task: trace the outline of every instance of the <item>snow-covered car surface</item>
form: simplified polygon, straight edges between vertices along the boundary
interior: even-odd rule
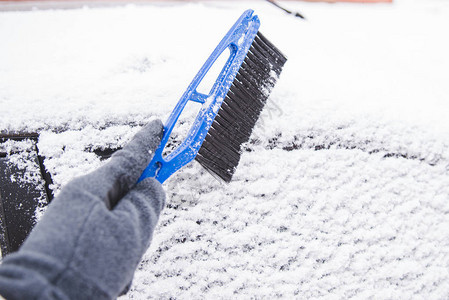
[[[449,295],[449,65],[449,2],[434,0],[395,1],[394,5],[322,4],[286,1],[281,4],[306,14],[307,22],[290,16],[264,1],[230,1],[195,3],[160,3],[97,8],[0,12],[0,129],[1,133],[22,132],[39,132],[38,148],[53,179],[52,188],[56,194],[70,179],[94,169],[103,163],[92,150],[121,148],[146,122],[156,118],[166,119],[192,78],[223,35],[245,9],[253,8],[262,20],[261,30],[289,59],[245,150],[233,181],[229,184],[221,184],[195,162],[178,172],[164,184],[168,199],[151,246],[140,263],[131,291],[121,299],[169,298],[319,298],[444,299]],[[181,117],[180,138],[192,122],[192,113]]]

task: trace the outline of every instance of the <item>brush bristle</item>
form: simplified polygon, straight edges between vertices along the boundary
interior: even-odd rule
[[[197,161],[205,168],[225,181],[230,182],[239,162],[241,153],[241,145],[249,140],[250,136],[269,95],[277,80],[287,59],[280,51],[259,32],[258,32],[220,108],[196,157]]]

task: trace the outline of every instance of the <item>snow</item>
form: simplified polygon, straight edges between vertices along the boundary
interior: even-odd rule
[[[117,6],[113,7],[0,13],[0,132],[40,131],[38,146],[54,181],[53,188],[56,192],[72,178],[90,171],[103,164],[92,150],[122,147],[139,128],[154,118],[166,119],[189,83],[224,34],[245,9],[253,8],[261,19],[261,30],[289,59],[245,150],[233,181],[228,185],[220,183],[195,162],[178,172],[164,184],[168,199],[152,243],[139,266],[131,291],[120,299],[171,298],[369,298],[446,298],[449,293],[449,114],[448,53],[449,3],[441,0],[397,0],[392,4],[371,5],[310,3],[286,1],[281,4],[307,16],[307,22],[287,15],[264,1],[221,1]],[[194,119],[190,116],[182,116],[178,134],[185,134]]]
[[[14,183],[27,191],[31,186],[36,188],[30,193],[36,195],[36,202],[38,206],[35,213],[36,220],[39,220],[45,210],[46,205],[48,204],[44,188],[44,181],[41,175],[38,159],[35,146],[36,142],[33,140],[7,140],[0,144],[0,153],[4,153],[8,156],[8,163],[7,167],[11,170],[5,170],[7,174],[12,174],[10,177],[10,182]],[[17,207],[22,207],[23,203],[17,203]]]

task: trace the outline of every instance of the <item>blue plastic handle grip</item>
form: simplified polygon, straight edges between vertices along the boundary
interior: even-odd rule
[[[153,158],[140,177],[138,182],[148,177],[155,177],[161,184],[175,172],[193,160],[197,154],[218,111],[242,63],[257,33],[260,26],[260,22],[257,16],[253,16],[253,10],[247,10],[241,16],[218,45],[197,74],[179,101],[169,117],[164,127],[164,133],[160,144],[154,154]],[[187,136],[181,144],[167,156],[163,157],[163,151],[168,141],[173,129],[188,101],[193,101],[203,104]],[[227,48],[230,50],[230,56],[220,73],[208,95],[198,92],[197,88],[209,70],[218,58]]]

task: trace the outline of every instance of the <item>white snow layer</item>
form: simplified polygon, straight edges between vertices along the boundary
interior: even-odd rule
[[[291,17],[264,1],[226,1],[188,4],[176,3],[104,8],[0,13],[0,128],[2,132],[37,131],[41,134],[38,146],[53,177],[55,191],[72,178],[96,168],[102,163],[91,150],[123,146],[142,125],[155,118],[166,118],[199,68],[227,30],[246,8],[254,8],[262,21],[261,31],[288,56],[289,60],[245,151],[233,181],[228,185],[218,182],[194,162],[165,182],[167,203],[152,243],[137,271],[132,289],[123,299],[170,298],[306,298],[447,299],[449,292],[449,96],[449,37],[449,2],[439,0],[397,0],[391,5],[322,4],[285,1],[281,4],[305,13],[308,22]],[[183,132],[193,120],[185,116]]]

